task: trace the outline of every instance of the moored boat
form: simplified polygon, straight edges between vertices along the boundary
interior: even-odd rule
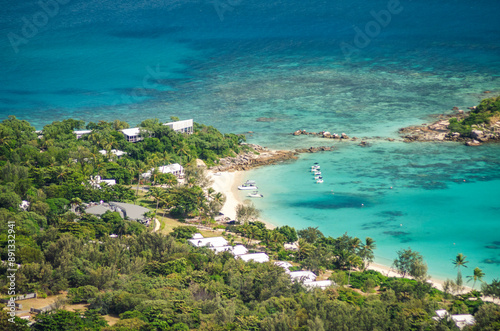
[[[261,194],[257,192],[259,191],[255,191],[253,192],[249,194],[248,193],[248,197],[257,198],[261,198],[264,196]]]

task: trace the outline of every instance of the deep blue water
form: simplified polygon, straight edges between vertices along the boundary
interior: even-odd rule
[[[45,1],[48,15],[37,1],[0,1],[0,119],[13,115],[30,121],[39,129],[52,121],[70,117],[91,121],[121,119],[135,125],[145,118],[156,117],[165,122],[173,115],[213,125],[224,132],[253,132],[247,140],[275,148],[290,148],[325,144],[324,140],[289,136],[296,130],[344,132],[360,137],[397,137],[397,128],[431,121],[430,115],[476,105],[485,95],[484,90],[500,93],[500,30],[498,1],[369,1],[256,1],[232,0],[198,1],[85,1],[73,0]],[[474,149],[448,144],[417,144],[389,143],[381,141],[366,149],[351,143],[337,144],[335,152],[303,157],[295,163],[257,170],[249,175],[261,182],[266,198],[257,203],[267,220],[277,224],[291,224],[297,227],[318,226],[325,234],[371,236],[378,242],[377,260],[389,264],[398,249],[410,246],[422,252],[429,264],[431,274],[444,278],[456,274],[450,261],[460,251],[469,257],[470,269],[480,266],[490,279],[500,276],[499,146],[484,146]],[[313,160],[320,160],[328,176],[321,187],[303,175]],[[268,117],[268,122],[256,121],[260,117]]]

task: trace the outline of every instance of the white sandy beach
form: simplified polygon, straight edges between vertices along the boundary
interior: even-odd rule
[[[209,172],[209,176],[213,181],[212,187],[215,191],[223,193],[226,197],[226,201],[221,211],[224,215],[232,219],[232,220],[236,219],[236,208],[238,204],[242,204],[248,201],[242,201],[238,192],[238,185],[243,184],[243,171],[236,171],[232,172],[217,172],[216,176],[214,172]],[[274,229],[276,226],[264,220],[258,220],[263,222],[268,229]]]
[[[226,201],[221,211],[224,215],[234,220],[236,217],[236,206],[242,203],[239,198],[237,194],[237,187],[242,180],[243,175],[243,171],[236,171],[232,172],[217,172],[217,176],[214,172],[209,172],[210,177],[213,181],[212,188],[216,191],[222,193],[226,196]]]

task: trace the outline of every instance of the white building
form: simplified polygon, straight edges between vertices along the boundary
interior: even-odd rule
[[[290,272],[289,274],[292,280],[293,281],[310,282],[315,281],[317,276],[312,272],[310,271],[292,271],[294,272]]]
[[[200,239],[204,238],[202,234],[200,233],[195,233],[192,235],[192,239]]]
[[[289,268],[293,266],[291,263],[284,261],[278,261],[273,263],[275,264],[275,265],[280,267],[284,269],[286,273],[290,273]]]
[[[192,134],[194,132],[193,123],[193,119],[188,119],[190,120],[185,120],[173,122],[166,123],[162,124],[169,127],[176,132]]]
[[[438,321],[442,319],[452,319],[458,328],[461,329],[468,325],[473,325],[475,324],[475,320],[473,316],[469,314],[452,315],[451,316],[447,310],[441,309],[442,310],[437,310],[435,311],[437,315],[438,316],[433,317],[434,320]]]
[[[321,281],[306,281],[302,284],[306,287],[309,288],[318,288],[325,289],[335,284],[332,281],[328,280],[323,280]]]
[[[246,254],[248,253],[248,249],[245,246],[241,245],[234,245],[232,251],[233,255],[237,256]]]
[[[270,260],[268,255],[265,253],[252,253],[250,254],[246,254],[238,255],[237,258],[241,258],[244,262],[252,261],[260,263],[264,263],[269,261]]]
[[[103,183],[110,186],[116,185],[116,180],[114,179],[100,179],[102,178],[98,175],[94,176],[91,176],[89,182],[93,188],[100,189],[101,187],[101,185],[99,184]]]
[[[72,132],[76,135],[77,140],[78,139],[79,139],[84,135],[89,134],[93,131],[91,130],[76,130]]]
[[[180,164],[176,163],[172,164],[158,167],[158,172],[164,174],[170,173],[174,175],[178,178],[182,178],[184,174],[184,169]],[[151,177],[152,173],[155,169],[156,168],[152,168],[151,170],[146,172],[146,173],[141,174],[141,177],[146,178],[147,178]]]
[[[125,137],[128,142],[136,142],[141,141],[145,138],[141,136],[141,128],[137,127],[136,128],[132,128],[124,129],[121,130]],[[155,133],[149,133],[149,137],[153,137]],[[148,133],[148,131],[143,129],[142,130],[144,134],[144,132]]]
[[[120,150],[112,149],[110,152],[110,153],[115,155],[118,158],[122,157],[123,155],[127,155],[127,152],[124,152]],[[107,155],[107,151],[105,150],[100,150],[99,153],[105,156]]]
[[[246,254],[248,253],[248,249],[244,246],[242,245],[238,245],[234,246],[226,245],[228,246],[210,247],[208,248],[212,250],[216,253],[225,252],[227,251],[236,256]]]
[[[228,246],[228,242],[222,237],[209,237],[211,238],[190,239],[188,241],[190,244],[196,247],[217,247]]]

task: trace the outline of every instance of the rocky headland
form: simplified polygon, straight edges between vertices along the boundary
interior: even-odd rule
[[[486,142],[500,142],[500,120],[492,116],[489,124],[484,123],[473,125],[471,131],[466,133],[455,132],[450,124],[450,120],[454,118],[459,122],[470,116],[471,111],[465,112],[459,109],[455,109],[455,114],[438,115],[438,120],[429,125],[425,124],[417,126],[411,126],[399,129],[399,133],[406,142],[439,142],[446,141],[461,142],[469,146],[478,146]],[[469,109],[474,110],[475,106]]]
[[[273,150],[254,144],[247,144],[252,150],[248,152],[241,153],[234,157],[221,158],[218,165],[217,165],[209,169],[215,172],[234,171],[242,171],[265,165],[270,165],[289,160],[294,160],[298,158],[297,154],[304,153],[311,153],[334,150],[332,147],[323,146],[292,150]]]

